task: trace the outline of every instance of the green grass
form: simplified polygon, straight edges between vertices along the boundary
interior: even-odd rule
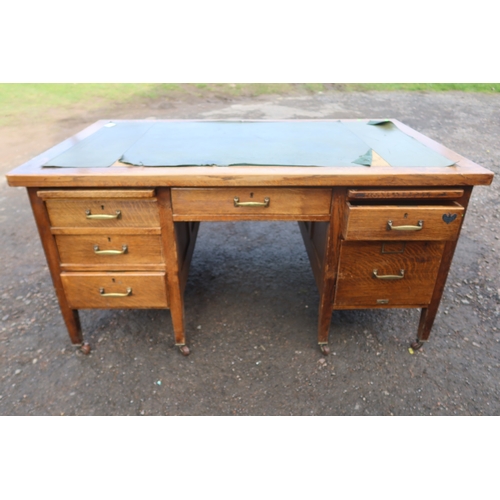
[[[156,93],[157,84],[0,84],[0,124],[14,121],[18,118],[29,115],[35,118],[44,114],[55,108],[69,108],[77,106],[84,106],[91,109],[113,102],[123,102]]]
[[[312,83],[195,83],[185,84],[171,83],[101,84],[97,83],[71,84],[29,84],[0,84],[0,125],[7,125],[21,120],[42,118],[53,109],[60,109],[70,112],[72,108],[96,109],[116,104],[124,104],[147,100],[166,99],[186,100],[214,98],[254,97],[273,94],[284,95],[306,95],[320,92],[327,93],[333,91],[408,91],[434,92],[451,91],[500,93],[500,83],[392,83],[362,84],[350,83],[334,84]]]

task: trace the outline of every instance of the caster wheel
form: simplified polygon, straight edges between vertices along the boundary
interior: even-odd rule
[[[190,354],[190,350],[188,346],[186,345],[181,345],[183,346],[179,346],[179,350],[182,355],[184,356],[188,356]]]
[[[324,344],[323,344],[319,346],[322,353],[326,356],[328,356],[330,353],[330,347],[328,345]]]
[[[411,348],[415,351],[419,349],[423,346],[423,342],[422,342],[417,339],[416,341],[411,344]]]
[[[80,350],[84,355],[88,355],[91,351],[91,348],[89,343],[83,343],[80,348]]]

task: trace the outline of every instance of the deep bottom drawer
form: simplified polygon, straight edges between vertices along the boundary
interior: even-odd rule
[[[423,306],[430,303],[438,272],[444,247],[443,242],[342,242],[340,263],[335,302],[335,307],[347,309],[352,308]]]
[[[167,308],[168,304],[165,273],[161,272],[142,273],[130,272],[125,273],[111,272],[103,273],[87,272],[83,273],[62,273],[61,276],[66,296],[70,307],[74,309],[99,308],[105,309],[116,308]]]

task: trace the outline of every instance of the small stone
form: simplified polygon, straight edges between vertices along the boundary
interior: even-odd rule
[[[10,315],[8,314],[6,315],[3,317],[2,316],[2,321],[6,321],[9,317]]]
[[[38,358],[34,358],[32,361],[33,364],[36,364],[38,360],[36,359]]]
[[[161,380],[159,380],[155,383],[159,386],[161,386],[162,383]]]
[[[323,358],[322,358],[318,360],[318,362],[320,365],[324,365],[326,364],[326,360]]]
[[[197,328],[199,331],[201,329],[201,325],[198,325]]]
[[[21,370],[19,369],[18,369],[15,371],[15,375],[19,374],[20,372],[21,374]]]
[[[461,300],[462,303],[468,305],[466,304],[470,304],[470,302],[468,300],[464,299]]]

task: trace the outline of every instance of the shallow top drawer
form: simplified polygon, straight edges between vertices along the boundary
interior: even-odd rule
[[[358,201],[365,200],[369,201],[380,200],[430,200],[434,199],[438,203],[442,200],[447,201],[460,199],[464,194],[464,189],[423,189],[407,188],[391,189],[362,188],[358,189],[349,189],[347,196],[348,200],[353,200]]]
[[[52,227],[159,227],[159,217],[156,198],[153,190],[135,191],[84,191],[63,190],[59,191],[41,191],[37,194],[45,201]]]
[[[347,207],[343,231],[344,240],[455,240],[458,236],[464,213],[464,208],[455,201],[438,205],[382,205],[372,206],[347,203]]]
[[[331,203],[331,189],[326,188],[236,188],[172,188],[172,201],[175,220],[263,220],[267,219],[284,220],[329,220]]]

